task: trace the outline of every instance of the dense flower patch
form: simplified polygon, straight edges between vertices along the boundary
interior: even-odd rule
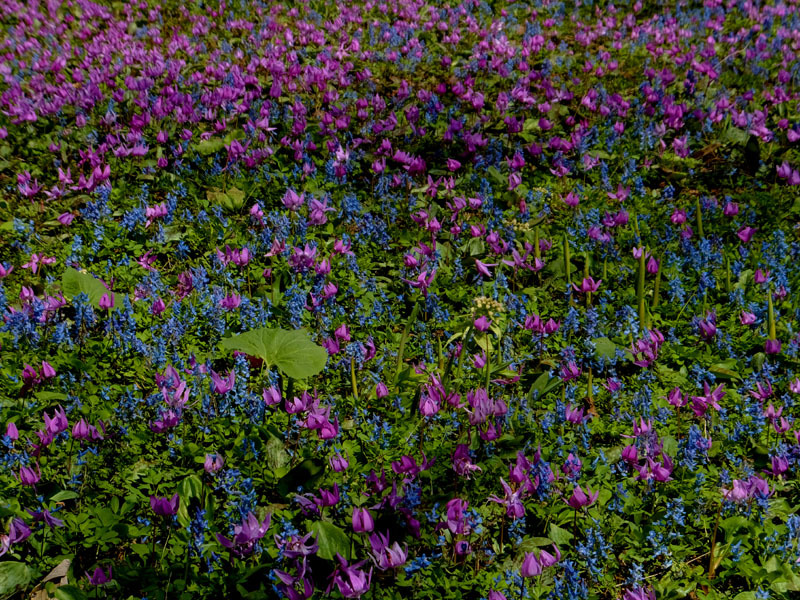
[[[0,596],[30,597],[35,587],[55,598],[468,598],[509,599],[794,598],[800,592],[799,425],[800,282],[798,108],[800,12],[795,2],[609,3],[374,0],[351,2],[5,2],[0,3],[0,313]]]

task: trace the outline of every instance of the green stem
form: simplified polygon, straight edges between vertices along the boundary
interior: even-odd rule
[[[356,382],[356,363],[355,359],[351,358],[350,361],[350,383],[353,387],[353,398],[358,401],[358,386]]]
[[[699,196],[696,200],[696,213],[698,233],[701,238],[705,238],[704,233],[702,217],[702,208]]]
[[[661,279],[661,268],[657,271],[654,284],[652,304],[651,305],[652,309],[658,308]]]
[[[646,327],[646,316],[644,292],[645,284],[646,256],[646,250],[643,246],[639,260],[638,278],[637,287],[638,313],[640,328],[643,332]]]
[[[709,580],[714,579],[716,565],[714,564],[716,541],[718,530],[721,514],[723,503],[722,499],[720,501],[719,508],[718,508],[711,545],[709,561]]]
[[[775,320],[771,286],[767,290],[768,308],[768,316],[769,338],[771,340],[777,339],[776,332],[776,327]]]

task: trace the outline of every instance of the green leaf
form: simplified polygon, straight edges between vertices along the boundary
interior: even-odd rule
[[[215,137],[210,139],[202,141],[195,146],[199,154],[206,156],[217,152],[224,148],[225,142],[222,138]]]
[[[325,463],[322,459],[316,459],[310,458],[305,460],[291,470],[277,482],[277,490],[281,495],[285,497],[296,491],[298,487],[307,488],[313,486],[316,481],[322,474]]]
[[[63,490],[53,495],[50,499],[51,502],[62,502],[68,500],[74,499],[78,497],[78,493],[68,490]]]
[[[595,356],[598,358],[605,358],[612,359],[615,357],[617,348],[616,344],[607,337],[600,337],[593,340],[595,348]]]
[[[25,588],[29,584],[31,577],[30,570],[28,566],[22,562],[10,561],[0,563],[0,596],[9,595],[21,588]]]
[[[80,589],[71,585],[64,585],[57,588],[55,592],[55,598],[58,600],[85,600],[89,597]]]
[[[317,521],[312,524],[310,528],[311,532],[315,534],[319,548],[317,555],[324,559],[330,560],[334,559],[337,553],[341,555],[345,558],[349,558],[350,541],[345,531],[333,524],[325,521]]]
[[[198,499],[201,498],[202,490],[202,482],[196,475],[192,474],[184,478],[180,483],[177,490],[182,504],[184,503],[188,504],[189,501],[194,498]]]
[[[243,352],[251,356],[263,359],[268,366],[276,366],[286,375],[294,379],[304,379],[319,373],[325,366],[328,356],[326,350],[313,342],[304,330],[291,330],[260,328],[254,330],[223,339],[221,343],[222,347],[227,350]]]
[[[549,538],[558,546],[564,545],[568,545],[570,540],[573,538],[573,534],[566,530],[558,526],[553,523],[551,523],[549,527]]]
[[[63,273],[61,285],[64,295],[71,298],[83,293],[87,295],[91,304],[94,308],[98,308],[101,297],[105,294],[110,293],[100,281],[88,273],[84,273],[70,267]],[[121,294],[115,292],[114,297],[114,309],[122,307]]]

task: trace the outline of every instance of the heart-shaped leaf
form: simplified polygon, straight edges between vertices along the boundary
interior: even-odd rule
[[[87,273],[81,272],[73,268],[68,268],[64,273],[62,277],[61,287],[65,296],[72,298],[82,293],[87,295],[92,306],[97,309],[101,298],[105,294],[112,294],[103,284],[100,280]],[[113,308],[119,308],[122,306],[121,295],[118,293],[114,295],[114,304]]]
[[[345,531],[333,524],[325,521],[317,521],[311,525],[310,529],[312,533],[316,534],[316,539],[319,546],[318,556],[324,559],[330,560],[334,559],[337,553],[345,558],[349,558],[350,541]]]
[[[229,337],[222,340],[222,347],[227,350],[242,352],[251,356],[263,359],[268,366],[276,366],[286,375],[294,379],[304,379],[321,372],[327,362],[327,352],[311,340],[306,332],[302,330],[291,330],[261,328]]]

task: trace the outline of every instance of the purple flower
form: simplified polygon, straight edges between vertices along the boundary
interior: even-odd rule
[[[8,538],[9,536],[10,543],[14,544],[26,540],[31,534],[31,529],[21,518],[15,517],[10,524]]]
[[[779,354],[781,350],[781,344],[780,340],[774,339],[767,339],[765,342],[765,354]]]
[[[656,600],[656,595],[652,588],[637,587],[629,590],[625,590],[621,600]]]
[[[367,561],[362,561],[353,565],[348,565],[348,563],[338,552],[336,556],[340,563],[335,572],[334,581],[342,595],[346,598],[359,598],[370,589],[372,573],[372,568],[367,574],[359,568]]]
[[[503,478],[499,478],[505,493],[504,498],[500,498],[495,495],[490,495],[488,500],[504,505],[506,508],[506,515],[515,520],[525,515],[525,508],[520,497],[520,490],[514,491]]]
[[[592,293],[598,291],[602,280],[594,281],[592,277],[587,277],[582,280],[580,287],[575,284],[571,284],[574,290],[579,293]]]
[[[577,510],[583,507],[589,506],[597,500],[599,492],[592,492],[587,488],[586,493],[579,485],[574,488],[571,498],[567,502],[568,505],[574,509]]]
[[[113,577],[112,572],[112,568],[110,565],[106,573],[100,566],[96,568],[92,574],[86,572],[89,582],[92,585],[98,586],[106,584],[112,581]]]
[[[113,307],[115,302],[114,295],[111,291],[107,293],[104,293],[101,297],[99,301],[99,308],[102,309],[109,310]]]
[[[372,557],[377,567],[381,570],[385,570],[402,566],[407,561],[407,543],[404,549],[401,549],[399,543],[395,541],[390,547],[388,534],[383,534],[375,532],[369,538],[372,551]]]
[[[177,493],[170,498],[164,497],[158,497],[154,495],[150,495],[150,506],[154,513],[161,516],[171,516],[176,514],[178,509],[179,497]]]
[[[207,473],[211,474],[215,473],[221,469],[224,465],[224,461],[221,455],[217,454],[213,455],[209,454],[206,454],[204,464],[204,469]]]
[[[259,522],[257,517],[250,511],[247,516],[240,525],[235,525],[233,539],[231,540],[219,534],[216,535],[218,541],[225,547],[233,550],[236,555],[241,556],[249,554],[253,551],[256,542],[263,538],[269,528],[271,519],[271,514],[267,514],[263,521]]]
[[[35,522],[43,521],[47,526],[51,528],[64,526],[64,522],[51,514],[47,508],[41,511],[36,511],[27,509],[27,512],[31,515]]]
[[[371,514],[367,508],[362,508],[354,507],[352,515],[352,525],[353,529],[356,533],[371,532],[374,528],[374,520]]]
[[[33,468],[25,466],[20,467],[19,476],[20,481],[22,485],[33,486],[40,481],[41,477],[41,472],[37,464],[37,468],[35,471]]]
[[[235,371],[230,370],[226,378],[224,379],[212,369],[211,373],[211,377],[213,384],[213,391],[219,394],[225,394],[233,389],[235,382]]]
[[[474,320],[473,324],[476,330],[482,332],[486,332],[489,328],[492,322],[484,315]]]

